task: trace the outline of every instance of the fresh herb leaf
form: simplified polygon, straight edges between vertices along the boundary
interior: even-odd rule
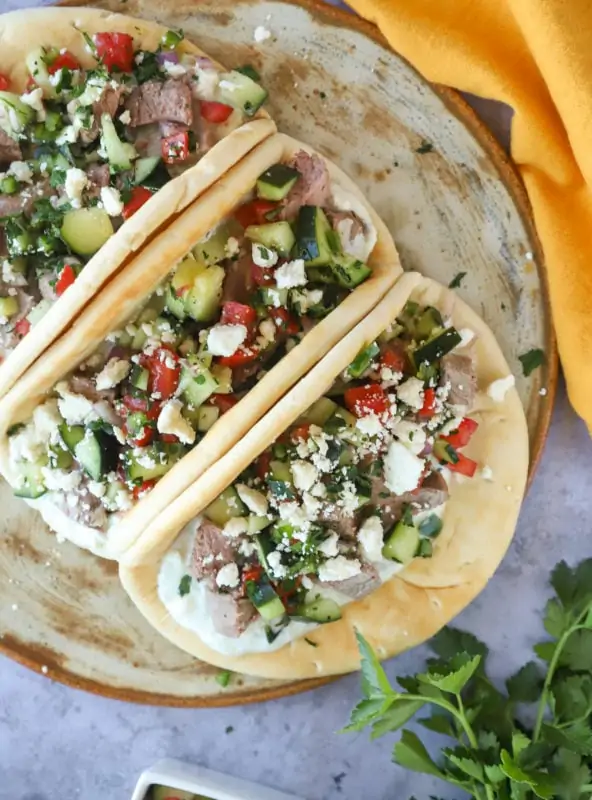
[[[392,694],[391,686],[379,660],[368,643],[360,633],[356,630],[356,637],[361,658],[362,688],[363,693],[366,698],[382,698]]]
[[[393,756],[395,763],[412,771],[429,774],[439,777],[444,778],[443,774],[431,758],[428,752],[416,734],[410,731],[405,730],[402,734],[401,738],[394,747]]]
[[[318,644],[313,641],[307,637],[304,637],[304,641],[306,641],[311,647],[316,648],[318,647]]]
[[[186,574],[181,579],[178,590],[179,595],[182,597],[186,595],[190,592],[192,579],[190,575]]]
[[[540,696],[544,680],[539,667],[535,662],[531,661],[525,665],[514,675],[507,680],[506,685],[509,696],[513,701],[527,703],[535,702]]]
[[[545,355],[543,350],[537,348],[530,350],[524,354],[519,356],[520,363],[521,361],[524,376],[527,377],[536,369],[545,363]]]
[[[471,657],[463,653],[455,656],[449,661],[432,661],[428,672],[418,675],[418,680],[437,688],[444,692],[459,695],[480,664],[481,656],[478,655]]]
[[[426,140],[422,140],[421,145],[414,151],[419,154],[426,154],[432,152],[434,148],[432,143]]]
[[[462,282],[467,273],[462,271],[456,274],[447,286],[452,289],[461,287]]]
[[[232,674],[230,670],[222,670],[216,675],[215,680],[221,687],[226,688],[229,684]]]
[[[450,627],[446,627],[434,636],[429,643],[431,649],[442,659],[450,659],[459,653],[465,653],[470,656],[480,655],[484,662],[489,650],[486,645],[474,636],[473,634]]]
[[[401,699],[393,703],[386,712],[381,715],[381,719],[373,725],[371,739],[379,738],[389,732],[396,731],[412,718],[415,714],[425,703],[423,700],[407,700]]]

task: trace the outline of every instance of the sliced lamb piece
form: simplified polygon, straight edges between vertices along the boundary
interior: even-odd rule
[[[474,402],[474,398],[477,387],[477,381],[474,362],[472,356],[450,353],[442,358],[442,363],[440,384],[444,386],[451,385],[447,400],[450,405],[466,408],[470,408]]]
[[[52,188],[48,179],[38,182],[25,189],[18,195],[12,196],[20,199],[22,212],[29,215],[33,212],[35,203],[40,199],[44,198],[48,198],[56,194],[56,190]],[[0,198],[1,201],[6,196],[2,195]]]
[[[341,581],[318,582],[319,589],[328,587],[340,592],[353,600],[357,600],[379,588],[381,584],[381,579],[376,569],[370,564],[362,564],[361,573]]]
[[[210,577],[217,573],[221,567],[233,561],[236,555],[230,540],[224,535],[219,527],[205,518],[196,533],[192,554],[191,569],[192,575],[199,580]]]
[[[99,187],[104,187],[109,185],[110,179],[110,170],[108,164],[92,164],[87,168],[86,172],[89,182]]]
[[[317,155],[312,155],[300,150],[293,158],[290,163],[301,175],[282,203],[282,211],[279,218],[292,221],[301,207],[305,205],[326,206],[330,198],[330,177],[324,161]]]
[[[86,375],[81,375],[74,373],[69,380],[70,387],[73,393],[82,395],[93,402],[97,403],[101,401],[106,401],[111,404],[115,402],[116,392],[112,389],[98,391],[95,385],[95,381],[90,377]]]
[[[357,517],[347,516],[344,509],[332,503],[324,504],[318,515],[319,521],[324,523],[333,531],[337,533],[340,539],[353,540],[357,537],[358,523]]]
[[[225,269],[225,276],[224,280],[222,302],[226,302],[233,301],[247,304],[252,300],[251,296],[255,288],[253,280],[252,267],[253,264],[250,251],[244,252],[235,260],[229,262]]]
[[[236,638],[245,631],[249,623],[256,613],[255,607],[248,599],[234,596],[234,594],[207,590],[206,595],[206,605],[208,613],[218,633],[225,636]]]
[[[438,472],[431,472],[424,480],[420,488],[415,495],[411,495],[411,503],[412,507],[423,511],[435,508],[443,504],[448,500],[449,494],[447,483],[443,476]]]
[[[6,132],[0,129],[0,163],[5,164],[15,161],[19,161],[23,158],[21,149],[18,141],[9,136]]]
[[[410,503],[413,496],[409,493],[402,495],[395,495],[385,486],[384,479],[380,476],[372,476],[371,481],[371,505],[376,506],[380,511],[382,521],[385,531],[390,530],[402,516],[403,512],[404,506]]]
[[[163,121],[177,122],[191,127],[193,119],[191,89],[185,81],[169,79],[162,83],[155,81],[150,81],[134,88],[126,104],[131,116],[130,126],[135,127]]]
[[[100,122],[102,114],[107,113],[112,119],[116,114],[125,91],[125,87],[121,86],[114,87],[110,86],[106,86],[98,100],[93,105],[93,115],[91,124],[89,128],[82,128],[79,135],[82,144],[88,145],[97,139],[100,132]]]
[[[90,492],[84,479],[75,489],[69,489],[66,493],[62,491],[56,492],[52,499],[56,506],[72,520],[78,523],[105,532],[107,525],[107,513],[100,500]]]
[[[8,195],[3,193],[0,197],[0,218],[4,218],[19,215],[23,210],[26,200],[22,195],[18,194]]]

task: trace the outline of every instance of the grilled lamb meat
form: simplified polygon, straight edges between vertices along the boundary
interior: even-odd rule
[[[235,556],[233,547],[229,539],[225,537],[220,528],[208,520],[203,520],[196,534],[192,557],[191,574],[199,580],[211,577],[223,566],[233,561]]]
[[[353,600],[357,600],[366,595],[379,588],[381,584],[381,580],[377,570],[371,565],[366,563],[362,565],[361,573],[341,581],[330,581],[318,583],[320,589],[328,587],[340,592]]]
[[[206,596],[206,604],[208,613],[218,633],[225,636],[236,638],[246,629],[249,623],[256,613],[255,607],[249,600],[234,593],[222,593],[208,590]]]
[[[7,134],[6,132],[0,129],[0,163],[7,164],[15,161],[19,161],[23,159],[21,148],[18,142]]]
[[[315,155],[311,155],[303,151],[299,151],[292,160],[290,165],[300,172],[300,177],[282,202],[282,211],[279,218],[286,220],[293,220],[299,209],[304,205],[326,206],[330,197],[330,180],[327,168],[323,160]]]
[[[193,120],[192,97],[190,88],[186,81],[169,79],[162,83],[157,81],[149,81],[133,89],[126,104],[131,116],[130,127],[141,126],[157,122],[175,122],[191,127]]]
[[[452,405],[464,408],[472,407],[477,386],[477,382],[474,361],[470,356],[451,353],[443,357],[442,363],[441,386],[451,385],[447,401]]]

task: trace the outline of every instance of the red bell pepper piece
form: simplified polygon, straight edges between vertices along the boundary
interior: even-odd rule
[[[436,393],[435,388],[424,388],[424,394],[423,407],[418,411],[418,416],[424,418],[429,418],[433,417],[435,413]]]
[[[267,215],[276,210],[278,206],[276,202],[260,199],[256,199],[241,206],[235,211],[234,216],[244,229],[252,225],[267,224],[270,220]]]
[[[133,499],[137,501],[143,494],[149,491],[153,488],[156,483],[155,479],[145,480],[141,485],[135,486],[132,490],[132,495]]]
[[[109,70],[116,69],[125,73],[130,73],[133,71],[134,59],[134,48],[133,39],[131,35],[125,33],[111,32],[102,32],[94,35],[94,41],[98,57]]]
[[[230,356],[222,356],[217,359],[218,363],[226,367],[235,368],[250,363],[259,357],[259,350],[252,347],[239,347],[235,353]]]
[[[254,283],[259,286],[267,286],[275,284],[274,270],[270,268],[263,268],[253,263],[251,267],[251,275]]]
[[[183,131],[161,139],[161,150],[163,161],[167,164],[174,164],[185,161],[188,157],[189,153],[189,137],[187,131]]]
[[[263,570],[262,565],[251,565],[243,570],[242,576],[243,586],[248,581],[253,581],[257,582],[261,577]]]
[[[29,320],[25,318],[21,318],[15,325],[14,329],[19,336],[24,337],[27,335],[31,328],[31,324]]]
[[[9,89],[11,82],[10,78],[6,75],[2,73],[0,73],[0,91],[5,91]]]
[[[129,219],[141,207],[151,198],[153,193],[145,187],[141,186],[137,186],[132,190],[130,199],[124,206],[122,215],[125,220]]]
[[[442,437],[451,445],[456,449],[467,445],[478,427],[478,423],[470,418],[464,418],[459,425],[458,429],[447,436]]]
[[[384,390],[379,384],[371,383],[363,386],[347,389],[344,393],[344,400],[348,409],[358,417],[365,416],[371,414],[380,414],[388,411],[390,405],[386,394]]]
[[[177,355],[171,349],[164,347],[160,347],[150,356],[146,360],[148,368],[150,372],[149,385],[149,392],[158,396],[160,399],[165,400],[171,397],[177,389],[180,377],[181,369]]]
[[[220,324],[229,324],[242,325],[249,329],[257,320],[257,311],[251,306],[237,302],[231,301],[223,303]]]
[[[66,290],[76,281],[76,274],[72,265],[66,264],[61,271],[55,286],[56,296],[61,297]]]
[[[70,52],[66,50],[65,52],[59,54],[48,67],[48,74],[53,75],[61,69],[78,70],[82,67],[77,58]]]
[[[304,441],[309,438],[311,423],[304,423],[297,426],[290,431],[290,436],[291,440],[295,443],[299,441]]]
[[[394,372],[404,372],[407,365],[407,359],[405,354],[394,349],[387,348],[381,353],[380,362],[381,366],[389,368]]]
[[[202,100],[200,103],[200,111],[202,118],[209,122],[217,124],[224,123],[233,112],[233,107],[225,104],[214,101],[208,101]]]
[[[225,413],[232,407],[237,404],[238,400],[234,395],[228,394],[212,394],[209,399],[209,403],[215,406],[219,409],[221,414]]]
[[[453,472],[461,474],[468,477],[473,477],[478,465],[475,461],[465,456],[461,453],[457,453],[458,461],[455,463],[447,463],[446,466]]]
[[[301,329],[298,319],[291,314],[287,309],[282,307],[278,308],[274,308],[271,312],[271,318],[275,324],[277,329],[283,331],[289,335],[295,335],[299,333]]]
[[[265,480],[266,476],[269,474],[271,458],[271,453],[268,451],[264,451],[258,458],[256,462],[256,469],[257,475],[260,480]]]

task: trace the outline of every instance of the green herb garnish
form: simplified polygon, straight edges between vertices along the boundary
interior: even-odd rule
[[[186,574],[182,578],[179,584],[178,592],[181,597],[185,596],[190,592],[192,579],[190,575]]]
[[[448,285],[449,288],[460,288],[462,281],[467,274],[466,272],[461,271],[456,274],[453,278]]]
[[[225,688],[229,685],[230,679],[232,674],[230,670],[222,670],[216,675],[215,680],[221,687]]]
[[[414,151],[419,154],[424,154],[429,153],[433,151],[433,144],[426,140],[422,140],[421,145]]]
[[[532,349],[519,357],[520,363],[521,361],[524,376],[527,377],[536,369],[545,363],[545,355],[543,350],[538,348]]]

